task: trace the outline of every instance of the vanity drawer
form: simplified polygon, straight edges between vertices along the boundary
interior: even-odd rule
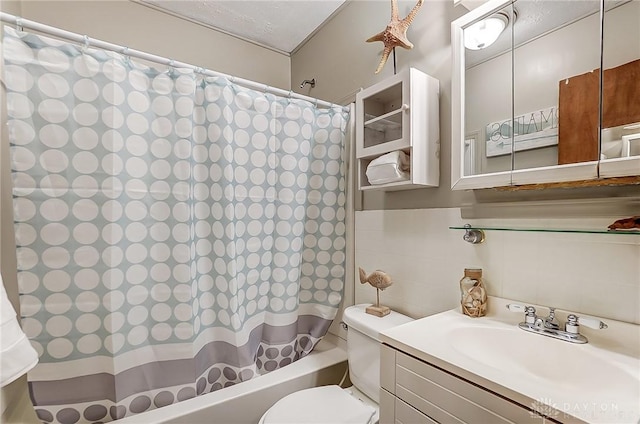
[[[438,424],[438,422],[433,420],[429,417],[414,408],[401,400],[395,397],[395,424]],[[381,421],[380,424],[386,424]]]
[[[454,376],[428,364],[411,357],[401,352],[396,352],[396,396],[410,404],[422,412],[441,422],[464,422],[475,423],[479,422],[502,423],[540,421],[540,417],[536,416],[528,409]],[[438,417],[444,412],[450,417]]]

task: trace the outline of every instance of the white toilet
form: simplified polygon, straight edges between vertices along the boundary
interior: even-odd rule
[[[258,424],[374,424],[378,422],[378,408],[380,384],[380,347],[378,335],[382,331],[413,320],[413,319],[394,311],[382,318],[365,313],[366,303],[345,308],[343,320],[348,326],[347,339],[347,353],[350,378],[354,386],[344,389],[337,385],[317,387],[296,392],[282,398],[263,414]]]

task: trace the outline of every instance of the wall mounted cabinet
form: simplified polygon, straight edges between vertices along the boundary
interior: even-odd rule
[[[603,2],[591,0],[576,2],[535,2],[524,0],[491,0],[452,22],[453,73],[452,78],[452,184],[453,190],[514,186],[562,185],[567,187],[618,184],[637,184],[640,180],[640,109],[637,99],[640,94],[640,27],[636,24],[640,18],[640,1]],[[475,28],[484,21],[498,16],[507,26],[493,43],[477,44]]]
[[[437,187],[439,183],[439,82],[434,78],[414,68],[408,68],[397,74],[359,92],[356,96],[356,150],[358,182],[360,190],[399,190],[424,187]],[[375,178],[367,177],[367,171],[373,161],[383,155],[402,151],[401,157],[407,159],[405,172],[394,172],[394,164],[392,160],[386,161],[381,168],[383,176],[377,179],[383,183],[377,183]],[[403,171],[399,165],[395,171]]]

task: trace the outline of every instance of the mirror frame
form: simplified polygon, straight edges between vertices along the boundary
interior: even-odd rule
[[[475,22],[491,15],[509,5],[513,4],[516,0],[491,0],[469,12],[451,23],[452,61],[452,129],[451,164],[451,190],[462,190],[539,184],[564,183],[640,175],[640,157],[601,160],[525,169],[511,170],[492,173],[464,176],[464,169],[465,113],[465,52],[463,30]],[[603,35],[603,5],[601,1],[600,12],[600,50],[602,53]]]

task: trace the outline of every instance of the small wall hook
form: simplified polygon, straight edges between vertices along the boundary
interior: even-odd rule
[[[465,224],[464,226],[465,230],[465,234],[463,236],[463,240],[470,243],[475,244],[482,243],[485,239],[485,235],[483,230],[479,229],[472,229],[470,224]]]
[[[300,83],[300,88],[305,88],[303,87],[307,84],[311,85],[311,88],[314,88],[316,83],[315,78],[311,79],[313,80],[303,80],[301,84]]]

